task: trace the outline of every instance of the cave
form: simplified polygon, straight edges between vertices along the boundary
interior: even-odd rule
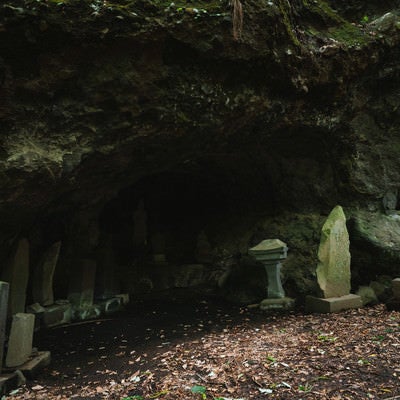
[[[138,178],[133,182],[123,184],[104,200],[90,207],[83,207],[79,201],[71,208],[70,201],[64,198],[62,203],[58,200],[48,208],[47,213],[36,221],[31,231],[32,256],[36,263],[45,249],[58,239],[62,244],[54,280],[55,296],[59,299],[67,298],[70,290],[69,283],[75,273],[74,265],[80,260],[89,259],[97,264],[94,299],[106,299],[121,293],[129,293],[132,301],[171,295],[171,292],[191,293],[200,292],[223,297],[226,293],[223,280],[232,272],[232,265],[238,266],[240,259],[247,254],[247,243],[258,220],[277,213],[277,208],[273,184],[265,167],[244,153],[220,154],[192,159]],[[256,291],[259,297],[263,295],[264,288],[260,284]]]
[[[18,314],[26,314],[31,334],[43,335],[42,347],[51,336],[56,359],[63,356],[60,337],[68,343],[68,334],[78,327],[66,349],[70,362],[74,351],[86,350],[103,321],[106,335],[113,334],[114,323],[133,324],[120,332],[134,337],[123,359],[138,370],[144,368],[140,357],[128,358],[149,338],[146,323],[168,322],[172,337],[187,335],[184,322],[174,334],[180,315],[174,315],[173,302],[178,298],[193,324],[192,334],[214,330],[208,320],[209,310],[220,334],[229,324],[223,310],[231,309],[238,320],[251,314],[263,321],[263,300],[272,300],[268,321],[276,325],[275,310],[282,314],[302,311],[310,296],[325,301],[319,250],[329,229],[322,230],[334,210],[340,223],[341,253],[344,267],[345,295],[362,290],[375,294],[369,300],[390,303],[400,264],[400,93],[400,21],[398,1],[324,0],[219,1],[99,0],[5,0],[0,6],[0,297],[0,351],[14,342],[8,338]],[[266,240],[276,241],[280,250],[260,248],[256,254],[253,249]],[[266,335],[258,364],[265,374],[265,344],[271,344]],[[250,382],[254,387],[250,397],[258,398],[265,382]],[[249,398],[245,392],[227,393],[224,388],[223,398]],[[281,306],[282,294],[294,303],[294,311]],[[298,394],[303,377],[293,383],[290,398]],[[143,393],[147,399],[159,396],[148,384]],[[135,393],[121,392],[116,398],[145,398]],[[268,297],[272,282],[279,289],[275,297]],[[347,371],[357,370],[365,365],[350,363]],[[251,367],[252,356],[237,365]],[[307,326],[313,334],[319,330],[312,321]],[[140,322],[140,335],[135,337],[136,322]],[[107,347],[98,338],[97,350]],[[147,373],[137,373],[144,384]],[[165,336],[162,328],[152,336]],[[69,372],[81,367],[72,363]],[[264,327],[256,335],[270,332]],[[281,377],[270,382],[287,382]]]

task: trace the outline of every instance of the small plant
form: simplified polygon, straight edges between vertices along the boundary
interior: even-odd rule
[[[377,335],[378,336],[374,336],[372,339],[377,342],[381,342],[387,338],[383,335]]]
[[[267,361],[271,363],[275,363],[277,361],[276,358],[270,355],[267,355],[266,357]]]
[[[204,386],[196,385],[191,388],[191,392],[195,394],[200,394],[202,399],[204,400],[207,399],[206,390],[206,388]]]
[[[302,392],[307,393],[311,392],[312,388],[313,388],[313,386],[308,384],[307,382],[305,385],[299,385],[298,389]]]
[[[366,15],[364,15],[361,19],[361,24],[367,24],[369,21],[369,17]]]
[[[132,395],[134,396],[130,396],[122,398],[121,400],[144,400],[144,398],[142,396],[138,395]]]
[[[329,335],[323,334],[321,334],[317,336],[318,340],[326,342],[335,342],[337,339],[337,337],[334,337]]]

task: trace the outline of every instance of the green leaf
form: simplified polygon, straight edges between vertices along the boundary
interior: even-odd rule
[[[206,388],[204,386],[196,385],[192,387],[191,390],[192,393],[196,393],[205,394],[206,392]]]
[[[144,398],[142,396],[138,395],[133,395],[135,396],[130,396],[122,398],[121,400],[144,400]]]

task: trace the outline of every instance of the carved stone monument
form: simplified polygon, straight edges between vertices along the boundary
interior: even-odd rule
[[[278,239],[268,239],[263,241],[248,251],[256,260],[263,264],[267,274],[268,279],[267,298],[260,303],[260,308],[264,310],[275,309],[290,309],[294,304],[294,300],[286,297],[282,286],[280,274],[281,266],[281,261],[287,257],[287,252],[288,248],[286,244]]]
[[[54,303],[53,284],[54,271],[58,260],[61,244],[61,242],[56,242],[45,252],[36,269],[33,276],[32,291],[34,302],[46,306],[52,305]]]
[[[341,206],[336,206],[331,212],[328,217],[322,228],[318,257],[319,261],[316,271],[318,283],[322,293],[322,297],[320,298],[309,296],[306,299],[306,310],[310,312],[335,312],[350,308],[357,308],[362,306],[361,297],[350,293],[350,280],[351,276],[350,267],[351,258],[349,248],[350,243],[346,223],[346,218]]]
[[[10,317],[15,314],[25,312],[26,298],[26,292],[29,275],[29,243],[27,239],[20,239],[16,248],[6,265],[2,275],[1,280],[9,283],[10,286],[9,291],[8,312]]]
[[[9,340],[8,343],[8,349],[6,359],[6,367],[16,367],[21,365],[26,362],[31,355],[32,351],[32,344],[35,318],[34,314],[18,313],[13,316]]]
[[[89,259],[79,259],[73,269],[71,269],[71,274],[70,278],[68,299],[72,306],[76,318],[83,319],[89,318],[92,314],[96,315],[93,305],[96,270],[96,261]]]
[[[159,232],[155,232],[155,233],[151,235],[151,244],[153,256],[153,261],[158,264],[166,264],[165,247],[165,238],[163,234]]]

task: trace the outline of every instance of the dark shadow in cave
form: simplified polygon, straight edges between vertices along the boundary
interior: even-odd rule
[[[121,283],[121,290],[140,297],[151,292],[162,292],[169,289],[199,286],[216,287],[216,267],[218,256],[215,247],[224,231],[229,229],[230,221],[238,216],[261,209],[265,211],[274,209],[273,187],[257,169],[231,164],[233,170],[204,168],[196,164],[157,173],[140,179],[135,183],[120,190],[117,196],[106,204],[99,216],[100,237],[105,238],[114,256],[115,270]],[[103,255],[98,263],[100,273]],[[104,243],[99,246],[104,249]]]

